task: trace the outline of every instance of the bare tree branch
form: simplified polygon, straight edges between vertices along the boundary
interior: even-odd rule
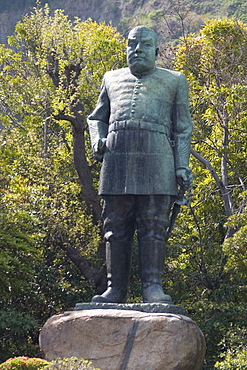
[[[216,172],[216,171],[209,161],[205,158],[203,157],[193,149],[191,147],[191,154],[198,160],[209,170],[215,181],[221,192],[223,198],[224,206],[227,218],[233,214],[232,205],[231,195],[228,189],[224,184]]]

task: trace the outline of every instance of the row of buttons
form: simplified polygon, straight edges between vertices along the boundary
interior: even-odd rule
[[[136,106],[137,94],[140,92],[138,91],[142,84],[142,83],[139,78],[136,83],[133,91],[133,95],[131,107],[131,115],[134,115],[135,113],[135,108]]]

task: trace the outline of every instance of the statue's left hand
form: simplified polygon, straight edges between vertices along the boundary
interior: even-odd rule
[[[192,176],[190,167],[186,167],[188,168],[181,168],[176,170],[176,176],[177,182],[185,191],[191,188],[192,184]]]

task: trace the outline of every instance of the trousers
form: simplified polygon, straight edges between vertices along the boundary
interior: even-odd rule
[[[167,195],[133,195],[105,195],[102,197],[103,201],[103,209],[102,213],[103,223],[104,237],[106,245],[106,258],[108,287],[112,287],[122,292],[121,296],[126,297],[128,288],[130,271],[133,237],[136,230],[137,233],[139,252],[139,263],[140,275],[143,289],[153,284],[157,284],[161,285],[164,265],[166,237],[167,235],[166,231],[169,224],[169,215],[173,201],[173,196]]]

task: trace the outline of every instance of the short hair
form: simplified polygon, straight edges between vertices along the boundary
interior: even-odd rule
[[[142,31],[142,30],[147,32],[152,33],[154,38],[155,43],[156,47],[158,42],[157,34],[154,30],[149,27],[142,25],[138,26],[137,26],[130,30],[129,34],[128,35],[128,39],[131,34],[131,33],[135,32]]]

